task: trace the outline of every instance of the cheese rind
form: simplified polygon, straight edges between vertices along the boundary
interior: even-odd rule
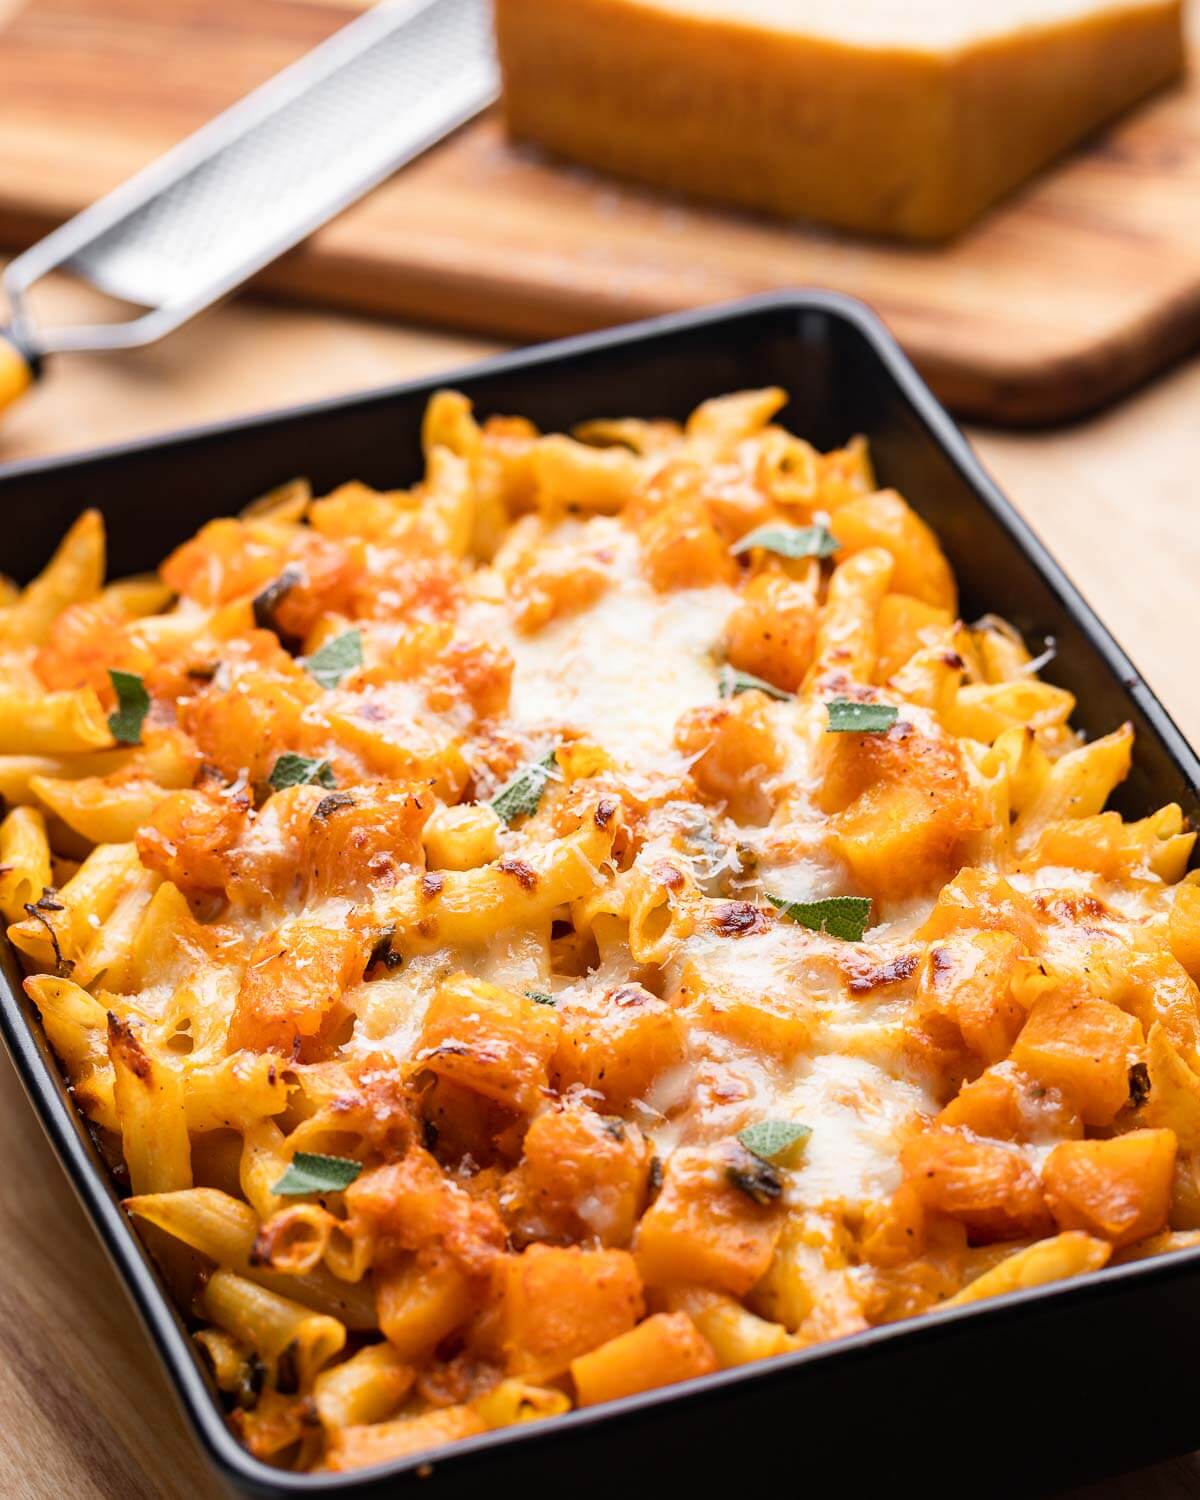
[[[509,131],[586,164],[658,186],[791,217],[811,217],[837,226],[919,240],[942,239],[962,230],[997,200],[1085,135],[1179,73],[1184,65],[1182,0],[1009,0],[1006,31],[994,20],[964,36],[961,7],[946,0],[899,8],[879,0],[840,20],[826,0],[736,6],[725,0],[495,0]]]

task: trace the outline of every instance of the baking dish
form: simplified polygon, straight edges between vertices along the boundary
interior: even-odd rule
[[[576,1493],[601,1493],[634,1475],[639,1486],[682,1477],[705,1493],[787,1455],[780,1438],[803,1415],[801,1458],[807,1480],[824,1472],[859,1491],[873,1479],[958,1474],[979,1494],[1019,1479],[1026,1489],[1192,1445],[1200,1436],[1178,1375],[1197,1299],[1191,1254],[1129,1265],[1092,1278],[875,1330],[811,1350],[534,1426],[498,1432],[392,1468],[344,1476],[285,1475],[251,1459],[228,1431],[179,1321],[129,1227],[31,1020],[7,952],[1,1017],[7,1042],[52,1141],[145,1320],[199,1437],[225,1478],[244,1494],[389,1493],[422,1483],[445,1495],[463,1493],[483,1482],[567,1482]],[[453,377],[483,412],[519,410],[550,429],[602,412],[679,416],[712,392],[777,382],[794,392],[784,422],[830,448],[860,430],[870,435],[882,482],[903,490],[938,532],[960,578],[966,613],[1001,609],[1032,642],[1053,634],[1058,654],[1046,676],[1078,695],[1080,726],[1095,734],[1128,717],[1137,731],[1136,763],[1117,804],[1131,815],[1172,800],[1196,816],[1197,759],[1117,647],[980,469],[964,443],[873,316],[851,302],[820,293],[794,293],[508,356]],[[415,478],[420,415],[435,381],[422,383],[69,460],[16,466],[0,473],[0,493],[13,517],[37,517],[37,525],[11,527],[4,566],[22,577],[32,573],[83,502],[99,505],[109,523],[114,570],[143,569],[206,519],[299,472],[321,490],[350,475],[390,487]],[[1120,1415],[1098,1429],[1093,1417],[1120,1378]]]

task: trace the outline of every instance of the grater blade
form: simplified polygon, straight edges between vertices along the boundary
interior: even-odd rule
[[[14,309],[13,326],[36,353],[128,346],[158,338],[238,285],[395,170],[487,106],[499,93],[488,0],[391,0],[362,16],[190,137],[168,154],[9,264],[4,280]],[[34,330],[22,312],[21,296],[36,280],[58,267],[116,297],[152,310],[130,321],[85,328]]]

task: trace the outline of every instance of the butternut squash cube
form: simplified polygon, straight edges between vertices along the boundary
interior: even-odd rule
[[[1106,1140],[1066,1141],[1049,1154],[1043,1172],[1046,1201],[1060,1229],[1081,1230],[1122,1247],[1166,1228],[1175,1166],[1176,1138],[1168,1129],[1144,1129]]]
[[[967,1048],[985,1064],[997,1063],[1007,1056],[1026,1014],[1014,998],[1011,986],[1024,952],[1019,940],[1006,931],[952,936],[931,946],[918,991],[918,1009],[952,1022],[958,1029]]]
[[[627,1251],[551,1247],[535,1243],[518,1256],[507,1256],[497,1267],[497,1285],[502,1301],[500,1340],[508,1373],[535,1381],[551,1380],[565,1373],[573,1360],[632,1328],[644,1312],[641,1278],[632,1256]]]
[[[416,1254],[385,1268],[376,1268],[373,1279],[380,1330],[402,1360],[421,1364],[444,1338],[467,1321],[474,1308],[475,1298],[471,1283],[455,1260],[437,1246],[428,1246]]]
[[[229,1048],[290,1054],[297,1046],[304,1061],[319,1061],[330,1034],[347,1014],[340,1002],[344,990],[360,977],[364,958],[364,941],[354,931],[295,918],[263,936],[253,948],[240,986],[229,1030]]]
[[[1089,1126],[1104,1126],[1110,1124],[1129,1099],[1129,1069],[1144,1041],[1139,1021],[1108,1002],[1074,990],[1063,989],[1046,994],[1035,1003],[1011,1053],[1014,1063],[1029,1075],[1058,1090],[1069,1100]]]
[[[885,682],[905,665],[924,644],[922,633],[931,630],[947,630],[955,617],[950,609],[935,606],[905,593],[894,592],[885,596],[877,616],[879,656],[875,677],[878,682]]]
[[[936,1117],[939,1124],[969,1130],[976,1135],[995,1139],[1027,1142],[1077,1137],[1083,1134],[1083,1122],[1058,1091],[1026,1076],[1009,1061],[985,1070],[978,1078],[967,1083]]]
[[[914,597],[927,605],[954,614],[958,608],[954,576],[934,534],[928,526],[895,490],[884,490],[852,499],[832,513],[830,527],[841,545],[843,557],[873,546],[883,547],[893,556],[895,567],[892,582],[896,592]]]
[[[953,772],[943,777],[908,780],[868,792],[837,817],[831,843],[849,865],[855,884],[880,900],[902,900],[943,881],[959,859],[963,840],[972,827],[973,810],[965,782]]]
[[[205,756],[231,780],[244,771],[252,781],[267,779],[281,750],[305,743],[301,715],[320,695],[320,688],[268,633],[254,633],[245,649],[238,651],[240,642],[227,643],[224,661],[234,677],[226,691],[209,685],[181,703],[179,722]]]
[[[484,1196],[470,1193],[442,1172],[436,1160],[426,1150],[413,1146],[401,1160],[366,1169],[346,1190],[346,1204],[349,1216],[364,1219],[392,1240],[398,1249],[417,1250],[434,1244],[448,1251],[469,1276],[487,1273],[506,1242],[505,1228],[497,1212]]]
[[[948,879],[959,862],[962,840],[978,824],[978,815],[957,745],[933,726],[924,731],[902,717],[886,734],[827,734],[822,745],[826,758],[818,800],[823,812],[834,814],[831,845],[848,863],[858,885],[880,899],[901,899]]]
[[[815,1009],[807,997],[795,993],[793,986],[781,987],[781,994],[760,990],[751,993],[716,977],[705,977],[702,965],[689,960],[683,967],[679,989],[674,998],[683,1006],[689,1021],[757,1054],[765,1054],[784,1062],[792,1061],[803,1051],[811,1039],[816,1021]]]
[[[423,866],[422,831],[436,800],[426,785],[356,788],[349,803],[339,806],[335,815],[309,818],[304,837],[303,864],[313,892],[318,895],[345,895],[390,886],[405,870]]]
[[[578,1084],[601,1093],[609,1105],[618,1109],[646,1092],[661,1073],[683,1061],[686,1055],[686,1038],[683,1026],[672,1007],[637,984],[626,984],[600,995],[589,996],[557,1011],[561,1032],[552,1068],[559,1090]]]
[[[547,1084],[547,1067],[558,1040],[559,1020],[554,1009],[460,972],[441,984],[428,1006],[416,1053],[422,1066],[442,1077],[448,1078],[518,1113],[531,1114],[539,1107]]]
[[[806,585],[776,574],[760,574],[746,585],[741,601],[730,617],[727,629],[727,658],[732,665],[789,692],[797,690],[811,664],[816,626],[816,599],[814,590]]]
[[[685,755],[693,758],[692,775],[704,798],[726,804],[734,817],[745,820],[762,820],[771,808],[761,781],[782,763],[781,745],[772,721],[772,705],[763,694],[753,691],[742,694],[729,702],[697,707],[684,713],[677,722],[674,735],[677,748]]]
[[[522,1162],[506,1181],[502,1201],[510,1226],[522,1239],[595,1240],[604,1246],[625,1246],[630,1242],[647,1189],[651,1152],[638,1127],[613,1116],[604,1117],[585,1106],[547,1111],[534,1119],[525,1136]]]
[[[581,1408],[710,1373],[719,1367],[715,1353],[686,1313],[658,1313],[624,1334],[572,1362],[570,1369]]]
[[[912,1184],[903,1182],[890,1201],[874,1205],[868,1210],[863,1227],[862,1254],[867,1263],[880,1268],[893,1268],[906,1264],[922,1254],[925,1247],[924,1210],[920,1196]]]
[[[960,871],[939,893],[933,910],[915,936],[929,943],[952,932],[982,929],[1009,932],[1018,938],[1027,950],[1036,953],[1040,944],[1040,926],[1037,913],[1028,898],[997,873],[982,868],[968,867]]]
[[[698,1283],[744,1296],[768,1269],[782,1228],[783,1213],[775,1203],[761,1202],[737,1184],[737,1174],[744,1174],[749,1162],[741,1150],[677,1149],[668,1162],[660,1195],[642,1217],[634,1241],[634,1253],[647,1284]]]
[[[908,1138],[901,1149],[901,1164],[907,1181],[913,1186],[925,1208],[959,1220],[977,1243],[1043,1234],[1050,1225],[1038,1179],[1022,1152],[1014,1148],[974,1140],[956,1131],[934,1128]]]
[[[702,500],[697,496],[681,495],[664,504],[643,521],[639,529],[645,571],[655,589],[664,592],[679,588],[692,588],[731,582],[736,575],[736,566],[724,538],[714,525]]]

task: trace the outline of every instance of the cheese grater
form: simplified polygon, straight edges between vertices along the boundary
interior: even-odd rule
[[[369,11],[196,132],[144,170],[12,261],[3,276],[12,322],[0,332],[0,409],[28,387],[48,354],[133,348],[159,339],[218,300],[389,175],[487,106],[499,93],[488,0],[392,0]],[[37,328],[24,299],[31,286],[52,270],[62,270],[143,311],[123,321],[59,328]]]

